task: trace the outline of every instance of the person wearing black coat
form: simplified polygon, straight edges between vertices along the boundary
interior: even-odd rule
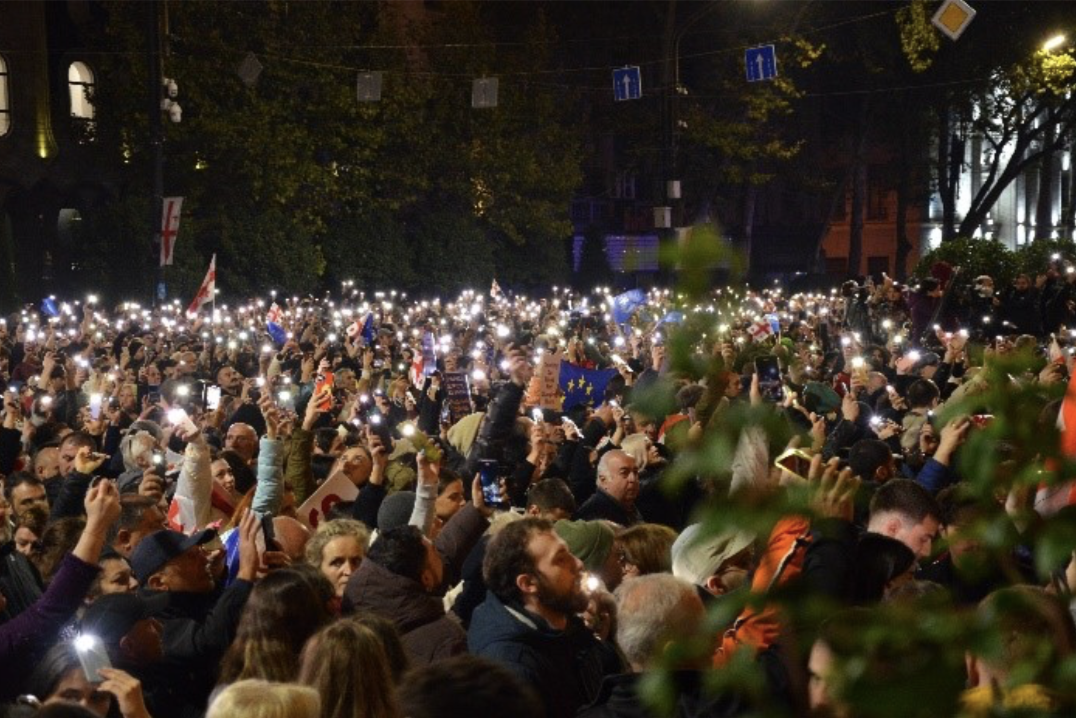
[[[475,610],[467,638],[470,653],[499,662],[534,687],[543,702],[547,718],[561,718],[575,715],[576,711],[596,697],[604,675],[617,672],[617,660],[611,646],[598,640],[577,616],[589,603],[581,583],[583,566],[553,530],[552,523],[538,518],[525,518],[508,524],[489,541],[483,571],[489,590],[485,602]]]
[[[254,514],[250,513],[240,522],[239,568],[235,582],[222,591],[216,588],[209,564],[200,547],[216,537],[215,531],[207,529],[188,536],[169,530],[158,531],[144,538],[133,551],[130,559],[133,572],[141,587],[140,594],[156,607],[152,617],[160,621],[163,646],[162,673],[168,675],[176,690],[173,694],[183,696],[183,702],[168,706],[165,718],[194,716],[203,714],[216,680],[219,663],[235,636],[241,614],[252,589],[258,565],[258,553],[253,539],[261,527]]]
[[[430,436],[437,436],[440,431],[440,422],[442,407],[446,398],[446,392],[442,385],[440,374],[435,374],[425,378],[417,404],[418,417],[417,424],[420,430]]]
[[[533,372],[533,365],[520,353],[511,352],[509,359],[511,380],[501,385],[488,406],[475,440],[468,453],[462,474],[467,477],[477,475],[479,462],[483,460],[492,460],[503,461],[504,445],[514,429],[526,388]]]
[[[1042,321],[1039,290],[1032,286],[1030,277],[1024,273],[1017,276],[1012,287],[1004,295],[1001,299],[1000,308],[1003,320],[1009,323],[1005,330],[999,330],[999,334],[1030,334],[1036,336],[1040,336],[1042,332]]]

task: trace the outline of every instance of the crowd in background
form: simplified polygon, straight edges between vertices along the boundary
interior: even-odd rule
[[[842,687],[842,630],[882,604],[937,597],[1006,626],[1003,653],[979,656],[970,646],[961,711],[979,716],[998,706],[1027,706],[1062,713],[1073,706],[1048,686],[1047,673],[1076,652],[1076,633],[1066,600],[1076,569],[1062,565],[1050,582],[1037,573],[1033,553],[1018,543],[1000,559],[963,531],[980,517],[957,460],[970,435],[994,421],[992,407],[940,420],[945,408],[997,390],[990,363],[1026,359],[1015,386],[1066,387],[1076,326],[1076,272],[1056,262],[1041,274],[998,288],[990,277],[960,278],[944,266],[909,288],[881,275],[822,293],[723,289],[689,300],[668,289],[625,295],[557,289],[540,298],[466,292],[453,301],[411,299],[396,292],[297,298],[269,296],[188,316],[175,303],[152,308],[50,298],[0,322],[0,479],[0,698],[11,715],[351,717],[649,715],[641,678],[662,665],[677,715],[732,716],[767,709],[790,715],[851,715]],[[764,413],[794,438],[788,445],[754,425],[685,482],[668,479],[684,456],[704,445],[709,431],[740,410]],[[803,491],[811,511],[787,512],[764,532],[705,518],[716,508]],[[769,594],[824,598],[829,609],[810,636],[796,635]],[[707,675],[741,659],[758,666],[764,691],[706,691]],[[1021,509],[1068,503],[1067,493],[1045,491],[1005,496],[1019,532]],[[568,386],[542,375],[551,356],[575,377]],[[1041,675],[1009,670],[1030,653],[1044,657]],[[1051,430],[1064,409],[1059,399],[1037,408]],[[1000,605],[1016,606],[1015,617],[998,618]]]

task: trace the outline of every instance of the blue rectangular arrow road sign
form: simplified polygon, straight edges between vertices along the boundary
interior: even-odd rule
[[[629,66],[624,68],[614,69],[613,74],[614,97],[616,101],[632,100],[639,99],[642,93],[641,88],[641,74],[639,66]]]
[[[747,49],[745,53],[746,79],[750,82],[770,80],[778,76],[775,46],[771,44]]]

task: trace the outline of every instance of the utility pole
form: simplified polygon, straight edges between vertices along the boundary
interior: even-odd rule
[[[656,224],[664,229],[665,242],[671,243],[679,239],[681,230],[686,224],[680,172],[679,149],[679,136],[682,130],[680,114],[681,98],[688,92],[681,82],[680,67],[680,44],[685,35],[702,19],[713,12],[720,4],[722,0],[710,0],[692,15],[677,30],[676,0],[669,0],[663,40],[664,59],[662,84],[664,89],[662,112],[663,151],[662,156],[662,185],[659,191],[661,204],[667,209],[668,224]]]
[[[153,192],[150,205],[151,237],[158,268],[156,285],[153,289],[153,306],[163,304],[167,295],[165,280],[165,267],[160,265],[160,230],[161,224],[164,180],[163,175],[163,126],[161,105],[162,95],[161,35],[161,22],[160,9],[163,3],[155,1],[145,2],[147,12],[148,52],[147,56],[149,103],[147,107],[149,111],[149,141],[152,154]]]

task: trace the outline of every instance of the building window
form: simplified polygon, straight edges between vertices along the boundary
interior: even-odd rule
[[[880,166],[871,166],[868,170],[866,220],[883,221],[888,219],[888,203],[889,195],[888,184]]]
[[[622,172],[617,175],[615,179],[614,197],[617,199],[627,199],[631,200],[636,199],[636,178],[634,174]]]
[[[76,118],[90,121],[94,119],[93,93],[94,89],[94,75],[89,66],[77,60],[70,65],[68,75],[70,96],[71,116]]]
[[[6,60],[0,55],[0,136],[6,135],[10,129],[10,113],[9,96],[8,79],[9,75]]]
[[[826,257],[825,261],[826,271],[828,275],[840,277],[845,277],[848,271],[848,257]]]

